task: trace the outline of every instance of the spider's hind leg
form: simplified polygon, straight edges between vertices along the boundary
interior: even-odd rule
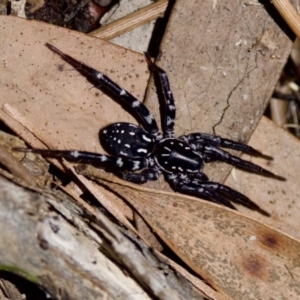
[[[215,182],[199,180],[202,176],[197,176],[198,178],[190,178],[188,177],[184,178],[180,178],[173,175],[169,175],[169,181],[174,189],[179,192],[186,194],[202,197],[216,203],[223,205],[232,209],[236,210],[236,209],[227,198],[228,198],[249,208],[258,211],[266,216],[270,216],[270,215],[247,197],[240,193],[225,185],[220,184]]]
[[[250,200],[249,198],[235,190],[229,187],[228,186],[213,182],[208,181],[206,182],[197,182],[193,181],[193,184],[199,185],[209,190],[215,192],[219,194],[222,194],[229,198],[233,201],[240,204],[245,206],[253,210],[259,211],[261,213],[267,216],[270,216],[270,214],[264,210],[260,208],[257,204]]]
[[[232,209],[236,210],[236,208],[232,205],[230,201],[218,194],[214,189],[210,190],[203,185],[202,184],[209,181],[204,181],[197,179],[193,179],[186,175],[186,176],[171,174],[167,174],[168,181],[171,186],[174,190],[184,194],[193,195],[199,197],[203,197],[208,200],[223,205]],[[202,176],[196,176],[200,178]],[[207,179],[206,175],[205,176]]]

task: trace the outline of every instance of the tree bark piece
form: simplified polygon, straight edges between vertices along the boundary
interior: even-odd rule
[[[150,295],[160,299],[203,299],[198,291],[179,274],[175,274],[173,270],[169,268],[161,258],[157,257],[153,251],[125,231],[121,231],[104,216],[99,212],[98,221],[89,216],[92,229],[82,220],[83,214],[86,219],[88,214],[75,204],[65,195],[58,193],[54,196],[50,193],[41,194],[36,191],[30,191],[0,178],[0,221],[1,227],[6,229],[0,231],[0,269],[16,273],[44,287],[51,295],[57,299],[151,299]]]
[[[105,256],[100,252],[95,244],[72,226],[59,214],[51,211],[46,197],[37,193],[26,191],[5,180],[1,179],[0,184],[1,195],[0,223],[5,230],[1,230],[0,243],[1,270],[5,270],[19,274],[31,281],[42,285],[52,295],[59,299],[102,299],[107,298],[114,299],[117,295],[122,298],[127,297],[129,293],[136,294],[137,299],[149,299],[143,290],[132,279],[128,277]]]

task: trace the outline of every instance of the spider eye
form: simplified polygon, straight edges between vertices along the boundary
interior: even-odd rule
[[[100,140],[102,144],[106,151],[113,155],[118,156],[123,156],[131,158],[135,158],[146,157],[150,155],[153,151],[154,143],[153,139],[150,134],[140,127],[136,125],[129,123],[115,123],[110,125],[103,129],[100,133]]]

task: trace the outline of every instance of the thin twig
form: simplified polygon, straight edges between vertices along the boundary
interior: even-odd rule
[[[36,179],[32,173],[28,170],[9,152],[2,146],[0,146],[0,158],[1,164],[7,168],[13,175],[24,180],[26,182],[31,186],[35,185],[36,183]]]
[[[124,33],[134,29],[151,21],[163,16],[167,6],[169,0],[160,0],[128,15],[122,18],[89,33],[90,35],[107,40],[109,40]]]
[[[292,5],[289,0],[271,0],[271,2],[275,7],[295,34],[299,39],[300,37],[300,17],[298,13]]]

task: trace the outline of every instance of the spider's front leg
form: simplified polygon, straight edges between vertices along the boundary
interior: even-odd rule
[[[119,170],[117,169],[132,171],[140,170],[148,167],[148,158],[141,158],[131,159],[124,157],[116,157],[95,153],[83,151],[71,150],[50,150],[42,149],[20,148],[13,148],[14,151],[23,152],[29,152],[39,154],[45,157],[58,158],[65,158],[65,159],[82,163],[91,164],[105,168],[111,168],[114,170]]]
[[[266,216],[270,216],[270,215],[247,197],[240,193],[225,185],[220,184],[215,182],[208,181],[204,181],[194,177],[176,175],[172,174],[168,175],[168,179],[173,189],[179,192],[186,194],[193,195],[199,197],[203,197],[208,200],[223,205],[232,209],[236,210],[236,209],[227,198],[233,201],[241,204],[251,209],[258,211]],[[201,177],[200,175],[196,177]]]
[[[174,136],[174,125],[176,114],[176,110],[175,103],[169,82],[168,77],[165,71],[152,62],[151,58],[148,53],[145,53],[145,56],[148,63],[149,67],[152,71],[158,75],[160,82],[166,105],[165,110],[165,116],[163,126],[162,124],[164,134],[166,138],[173,138]]]
[[[161,139],[161,135],[159,132],[157,124],[152,114],[142,102],[137,99],[127,91],[122,88],[113,81],[107,76],[101,72],[96,70],[64,53],[55,47],[47,43],[46,42],[46,46],[52,51],[60,56],[64,60],[73,67],[80,73],[84,76],[96,87],[103,90],[106,93],[112,94],[119,99],[133,111],[138,114],[145,128],[152,136],[157,138],[158,140]]]

